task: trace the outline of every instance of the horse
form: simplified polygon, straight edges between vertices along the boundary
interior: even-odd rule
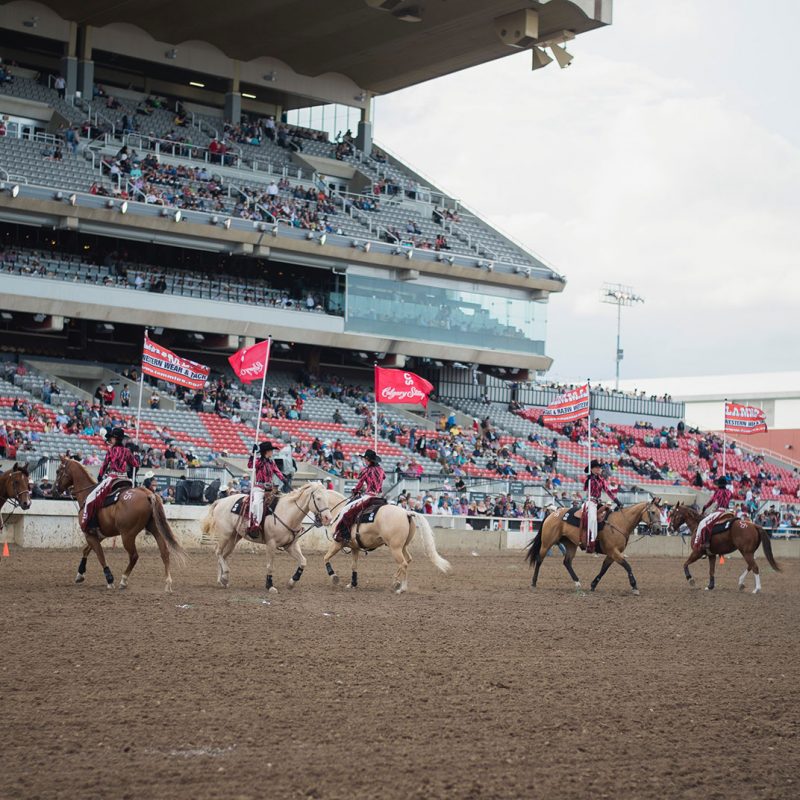
[[[597,540],[606,557],[598,574],[591,583],[591,591],[595,591],[600,581],[613,562],[620,564],[626,570],[633,595],[639,595],[639,589],[631,567],[623,554],[631,533],[641,523],[645,523],[653,534],[661,529],[660,500],[653,498],[610,513],[606,519],[604,527],[599,531]],[[545,556],[553,545],[563,543],[565,548],[564,565],[573,581],[577,592],[582,592],[580,581],[571,564],[580,543],[580,529],[563,521],[569,509],[561,508],[551,513],[544,521],[540,530],[526,548],[526,558],[529,564],[535,568],[530,587],[536,589],[540,568]]]
[[[426,518],[419,513],[405,510],[396,505],[386,504],[378,509],[373,522],[352,525],[350,542],[333,541],[323,559],[326,571],[334,585],[340,582],[330,562],[331,558],[345,547],[351,548],[352,562],[351,581],[346,588],[354,589],[358,587],[358,575],[357,568],[359,551],[370,552],[383,545],[388,546],[397,565],[392,587],[396,595],[407,591],[407,573],[412,557],[408,549],[418,529],[422,540],[425,554],[439,571],[446,574],[451,568],[450,563],[438,554],[432,530]],[[328,489],[327,495],[333,507],[344,505],[346,498],[338,492]],[[340,513],[331,525],[337,526]]]
[[[707,591],[715,589],[715,571],[717,555],[724,556],[736,550],[740,552],[747,566],[739,578],[738,585],[739,591],[743,591],[748,572],[753,571],[755,579],[755,587],[752,594],[761,593],[761,582],[759,568],[755,560],[754,554],[761,543],[768,562],[774,571],[780,572],[781,568],[775,560],[773,555],[769,533],[762,527],[748,519],[739,519],[734,521],[728,530],[711,535],[709,549],[709,584],[705,587]],[[693,539],[703,514],[695,508],[678,503],[673,510],[670,519],[670,528],[677,532],[685,523],[690,531]],[[698,560],[704,555],[704,551],[694,549],[684,564],[684,574],[690,586],[694,586],[695,582],[689,570],[689,565]]]
[[[15,463],[11,469],[0,475],[0,512],[6,501],[11,500],[12,504],[16,504],[24,510],[30,508],[31,503],[30,478],[27,465],[20,465]],[[0,531],[4,524],[0,515]]]
[[[170,571],[170,559],[172,555],[181,564],[187,555],[172,531],[165,514],[163,503],[160,497],[144,487],[129,487],[122,490],[116,504],[98,509],[97,518],[100,537],[83,532],[87,543],[84,548],[74,583],[84,582],[88,555],[94,551],[103,569],[108,589],[114,589],[114,577],[106,561],[101,539],[120,535],[129,559],[127,567],[119,583],[119,590],[125,590],[128,586],[128,581],[138,558],[135,540],[141,530],[145,529],[153,535],[158,545],[165,572],[165,592],[172,593],[172,579]],[[56,489],[60,494],[70,490],[72,497],[79,503],[79,515],[83,510],[87,496],[97,484],[86,469],[77,461],[62,455],[56,477]]]
[[[280,496],[273,511],[266,516],[258,539],[249,541],[257,541],[266,545],[267,553],[267,571],[265,585],[268,592],[277,593],[273,578],[273,562],[277,548],[282,548],[296,560],[298,566],[288,584],[290,590],[300,579],[308,562],[300,550],[299,537],[304,533],[303,522],[309,512],[324,525],[330,524],[332,518],[325,489],[317,480]],[[214,533],[217,541],[216,553],[218,561],[217,584],[227,589],[230,582],[230,569],[227,561],[239,540],[244,538],[248,524],[247,516],[232,512],[233,506],[246,494],[234,494],[214,502],[203,520],[201,529],[204,534]]]

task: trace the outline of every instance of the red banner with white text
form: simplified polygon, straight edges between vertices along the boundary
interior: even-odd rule
[[[142,358],[142,373],[175,384],[194,389],[202,389],[210,373],[209,367],[178,356],[168,349],[157,344],[145,336]]]
[[[270,349],[270,340],[268,339],[249,347],[241,349],[229,357],[229,362],[237,376],[243,383],[247,383],[263,379],[268,368]]]
[[[588,383],[560,394],[555,400],[549,404],[543,413],[544,423],[565,423],[589,417],[590,397]]]
[[[725,406],[725,413],[724,428],[726,433],[743,434],[767,432],[766,415],[762,409],[756,407],[728,402]]]
[[[413,373],[398,369],[382,368],[375,366],[375,387],[376,399],[378,403],[408,404],[420,405],[427,407],[429,395],[435,387],[425,379]]]

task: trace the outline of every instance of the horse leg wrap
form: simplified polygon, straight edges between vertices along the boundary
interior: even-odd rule
[[[78,574],[82,575],[85,574],[87,567],[87,558],[82,558],[79,563],[78,570]]]
[[[352,571],[351,576],[351,586],[355,588],[358,584],[358,574],[356,571]]]
[[[273,577],[271,574],[266,576],[265,588],[268,590],[272,588],[273,586]]]
[[[304,566],[298,566],[295,572],[292,577],[292,582],[298,582],[301,578],[304,570]]]
[[[112,584],[114,582],[114,578],[112,573],[110,567],[106,566],[104,569],[104,573],[106,580],[108,584]]]
[[[329,576],[335,575],[334,574],[334,570],[330,562],[327,562],[325,565],[326,571]]]

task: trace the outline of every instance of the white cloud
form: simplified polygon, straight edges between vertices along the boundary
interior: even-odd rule
[[[530,74],[523,54],[401,92],[378,101],[377,138],[543,256],[569,279],[564,296],[553,296],[549,316],[548,353],[556,358],[555,374],[610,374],[613,370],[615,311],[599,303],[598,290],[603,281],[630,283],[647,299],[646,305],[623,312],[624,371],[628,376],[789,368],[794,356],[800,286],[800,149],[747,115],[725,93],[707,93],[689,81],[667,77],[644,65],[583,52],[565,73],[552,67]]]

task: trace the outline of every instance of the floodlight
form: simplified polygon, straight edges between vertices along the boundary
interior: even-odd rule
[[[124,215],[125,214],[127,213],[128,209],[128,201],[126,200],[120,204],[120,213]]]
[[[76,206],[77,204],[77,195],[78,194],[74,193],[68,197],[68,201],[71,206]]]
[[[325,244],[327,240],[327,234],[323,234],[319,236],[318,242],[320,246],[326,245]]]
[[[563,69],[570,65],[574,58],[564,47],[553,44],[550,49],[559,65]]]
[[[223,227],[227,230],[229,230],[231,226],[232,222],[232,218],[227,218],[223,223]]]
[[[181,210],[176,210],[173,216],[173,220],[177,223],[179,223],[180,222],[182,218],[182,214]]]
[[[532,69],[535,70],[543,67],[552,62],[553,58],[547,54],[545,50],[537,47],[532,48]]]

